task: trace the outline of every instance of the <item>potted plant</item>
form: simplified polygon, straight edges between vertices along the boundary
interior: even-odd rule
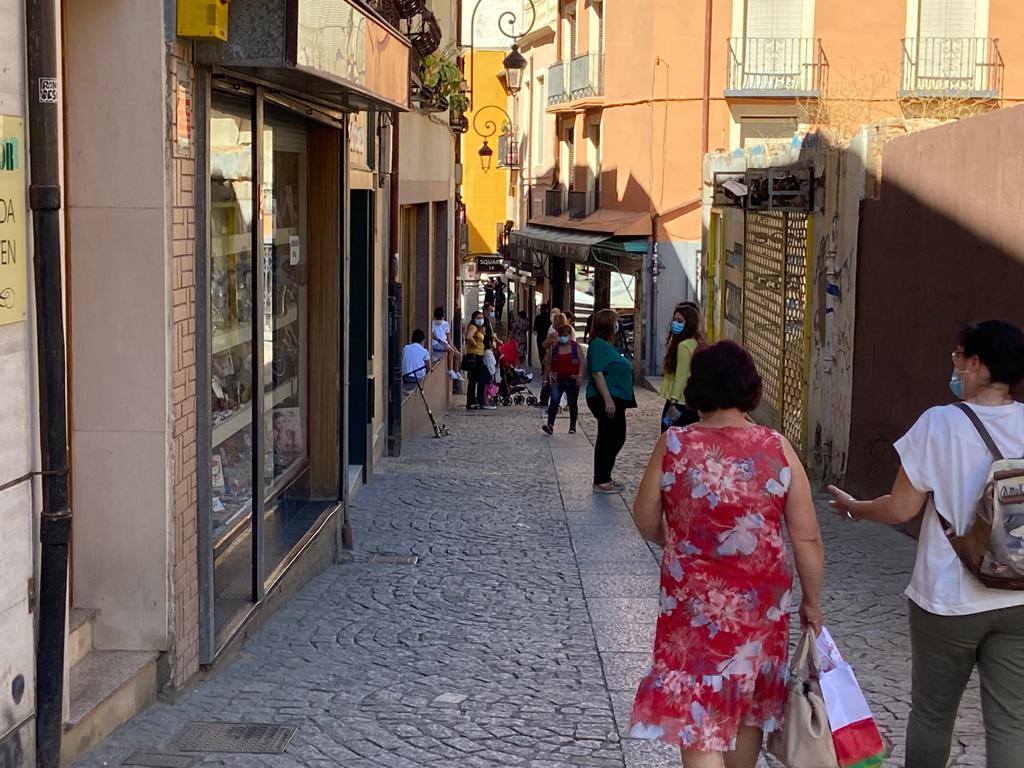
[[[462,74],[458,64],[458,48],[454,45],[450,45],[443,50],[422,57],[421,74],[422,82],[436,95],[435,104],[439,111],[451,110],[452,113],[464,113],[469,105],[467,99],[461,88]]]

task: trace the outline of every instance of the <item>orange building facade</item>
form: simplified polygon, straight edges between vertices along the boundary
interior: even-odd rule
[[[519,226],[512,243],[548,265],[554,294],[565,270],[565,285],[572,285],[574,273],[622,273],[634,276],[636,325],[653,329],[646,339],[637,338],[635,351],[647,373],[657,373],[665,330],[676,302],[700,298],[702,162],[708,150],[751,148],[767,142],[791,140],[795,133],[823,126],[845,139],[863,123],[891,117],[955,118],[1023,101],[1024,91],[1024,8],[1015,0],[864,0],[856,4],[837,0],[645,0],[535,0],[537,23],[521,45],[528,62],[522,93],[512,103],[525,162],[512,186]],[[600,278],[596,281],[594,305],[608,300]],[[551,297],[567,305],[580,293]],[[529,1],[523,11],[529,23]]]

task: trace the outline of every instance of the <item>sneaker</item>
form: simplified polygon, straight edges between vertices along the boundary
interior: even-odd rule
[[[491,411],[495,411],[497,410],[497,406],[491,405],[485,405],[480,407],[482,410]]]
[[[449,377],[454,381],[459,381],[462,379],[461,375],[457,372],[449,369],[448,373]]]
[[[481,406],[477,404],[472,404],[474,405],[470,405],[465,409],[470,410],[478,410],[482,407]]]
[[[593,489],[594,493],[605,494],[615,494],[620,493],[622,489],[613,483],[609,481],[608,483],[598,484],[594,484]]]
[[[549,424],[544,424],[541,428],[544,433],[548,435],[552,435],[554,431],[552,426],[548,425]]]
[[[577,430],[573,427],[568,430],[568,434],[572,435],[576,434]]]

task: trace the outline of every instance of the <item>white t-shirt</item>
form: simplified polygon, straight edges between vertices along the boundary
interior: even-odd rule
[[[895,445],[908,478],[916,489],[930,494],[920,536],[914,573],[905,595],[927,612],[940,615],[965,615],[1024,605],[1024,593],[986,588],[962,565],[945,535],[937,511],[962,535],[970,525],[993,458],[967,416],[953,405],[930,408]],[[1024,404],[1014,403],[1000,406],[968,405],[976,412],[1006,458],[1024,457]]]
[[[430,362],[430,353],[422,344],[410,343],[404,347],[403,354],[402,372],[403,376],[422,380],[426,375],[429,370]]]
[[[434,320],[432,323],[432,346],[436,347],[440,346],[442,348],[449,343],[450,333],[450,326],[447,320]]]

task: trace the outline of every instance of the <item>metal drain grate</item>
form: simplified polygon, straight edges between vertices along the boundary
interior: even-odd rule
[[[417,565],[418,561],[418,557],[413,555],[375,554],[370,557],[369,562],[379,564]]]
[[[296,727],[267,724],[193,722],[186,726],[174,742],[173,747],[176,751],[187,752],[220,753],[283,754],[296,731]]]
[[[146,768],[190,768],[195,765],[199,758],[194,755],[183,755],[146,751],[140,751],[133,754],[120,764],[124,766],[134,766]]]

